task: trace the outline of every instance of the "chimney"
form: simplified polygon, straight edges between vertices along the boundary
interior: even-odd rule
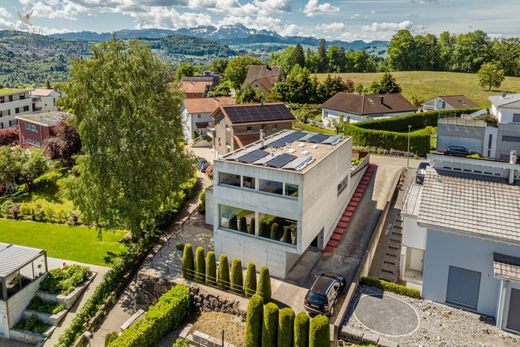
[[[510,159],[509,163],[512,164],[516,164],[517,160],[517,152],[514,150],[513,149],[510,153]],[[509,176],[508,183],[510,184],[514,184],[514,181],[515,171],[514,167],[511,167],[509,172]]]
[[[260,138],[262,147],[264,147],[264,141],[265,133],[264,129],[261,129],[260,132]]]
[[[384,96],[382,95],[380,95],[379,98],[381,104],[384,104]]]

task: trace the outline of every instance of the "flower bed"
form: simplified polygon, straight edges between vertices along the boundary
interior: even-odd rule
[[[66,295],[62,294],[53,294],[49,292],[42,290],[42,286],[36,294],[39,298],[46,302],[61,304],[67,309],[70,309],[79,297],[84,290],[85,290],[96,275],[96,273],[92,273],[89,271],[91,275],[87,279],[77,286],[71,291]]]
[[[59,269],[54,269],[50,271],[45,279],[40,286],[41,290],[52,294],[63,295],[67,295],[73,291],[78,286],[85,282],[92,274],[88,267],[77,265],[69,265]]]
[[[65,308],[63,304],[59,303],[52,303],[44,302],[41,298],[37,297],[35,297],[30,303],[28,307],[29,310],[51,314],[56,314],[64,310],[65,310]]]
[[[51,328],[51,325],[41,321],[35,316],[31,316],[30,318],[21,320],[17,325],[16,323],[15,329],[21,330],[25,330],[33,332],[39,334],[43,335],[46,332]]]

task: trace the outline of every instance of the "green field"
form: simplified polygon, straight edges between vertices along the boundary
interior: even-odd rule
[[[48,256],[90,264],[105,266],[111,266],[106,263],[104,258],[107,254],[107,251],[118,253],[125,250],[126,246],[117,242],[126,234],[124,231],[103,231],[101,240],[97,236],[97,231],[86,227],[76,227],[58,224],[52,224],[33,222],[8,220],[0,219],[0,242],[8,243],[46,249]]]
[[[442,72],[414,71],[416,72],[392,72],[403,90],[403,94],[409,99],[413,93],[421,100],[426,101],[438,96],[445,95],[465,95],[477,103],[484,107],[490,107],[488,96],[497,94],[503,91],[511,93],[520,92],[520,77],[507,77],[499,90],[488,91],[479,86],[478,78],[476,74],[466,73]],[[366,87],[375,80],[379,79],[382,73],[343,73],[331,75],[339,75],[346,79],[350,79],[357,84],[360,83]],[[317,74],[320,80],[326,78],[327,74]]]

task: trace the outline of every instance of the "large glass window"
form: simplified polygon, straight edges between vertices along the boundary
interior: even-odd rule
[[[276,194],[283,195],[283,183],[281,182],[260,179],[259,184],[259,190],[264,192]]]
[[[259,236],[265,238],[289,244],[296,245],[297,243],[297,222],[293,220],[266,214],[259,213]]]
[[[255,213],[252,211],[246,210],[239,208],[224,205],[220,205],[220,226],[224,228],[247,233],[254,235],[256,230],[255,225]]]
[[[222,184],[240,187],[240,175],[232,174],[223,172],[219,172],[219,183]]]
[[[286,183],[285,186],[285,195],[295,198],[299,197],[298,196],[298,185]]]
[[[256,181],[254,177],[243,176],[243,187],[251,189],[256,189],[255,184]]]

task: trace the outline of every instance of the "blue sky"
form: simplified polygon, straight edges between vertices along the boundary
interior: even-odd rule
[[[404,27],[417,33],[430,32],[437,34],[445,30],[458,33],[481,29],[495,36],[520,36],[520,22],[517,17],[520,12],[520,0],[498,0],[493,2],[488,0],[0,0],[0,29],[23,28],[16,12],[26,13],[32,10],[33,15],[31,21],[42,33],[49,33],[86,30],[104,32],[122,29],[155,27],[172,29],[210,24],[215,26],[228,24],[241,23],[249,27],[274,30],[285,35],[310,35],[329,39],[356,40],[389,39],[395,31]]]

